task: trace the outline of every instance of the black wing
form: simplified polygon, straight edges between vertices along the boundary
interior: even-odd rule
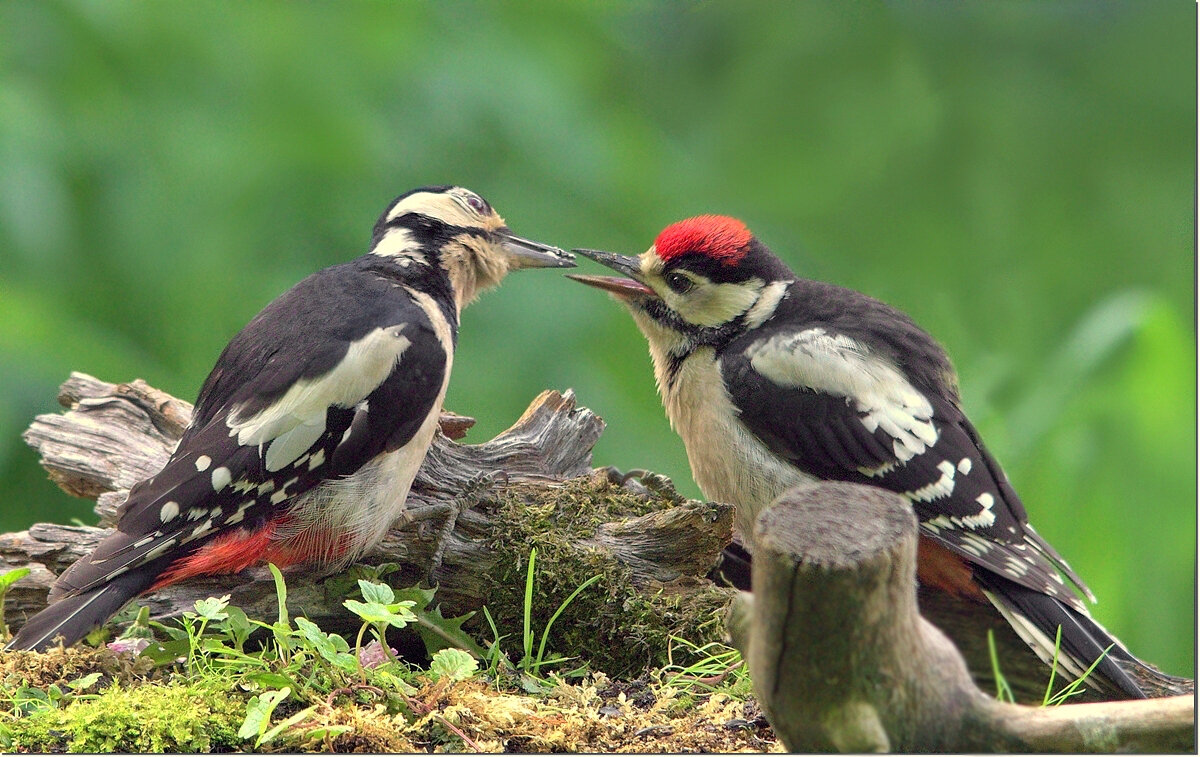
[[[822,324],[798,327],[781,326],[763,335],[732,343],[720,358],[723,377],[744,424],[777,454],[819,479],[852,481],[881,487],[904,494],[914,506],[925,535],[941,543],[969,561],[1031,589],[1051,595],[1082,611],[1082,602],[1064,583],[1056,567],[1086,592],[1082,582],[1029,525],[1024,506],[950,393],[914,387],[890,359],[870,353],[861,343]]]
[[[398,449],[413,436],[433,408],[445,380],[454,322],[445,323],[440,336],[432,318],[444,318],[441,311],[428,313],[401,288],[372,275],[348,276],[338,266],[312,275],[273,302],[230,342],[201,391],[193,421],[163,470],[134,487],[122,509],[116,532],[60,576],[54,591],[55,598],[86,592],[131,569],[170,554],[182,557],[227,527],[261,525],[286,502],[331,477],[348,475],[381,452]],[[363,383],[361,377],[373,371],[376,378]]]

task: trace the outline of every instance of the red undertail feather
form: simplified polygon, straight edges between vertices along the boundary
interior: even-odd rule
[[[917,568],[918,580],[922,585],[935,588],[957,597],[982,602],[987,601],[982,589],[974,579],[972,568],[963,558],[940,544],[922,536],[918,541],[918,560]]]
[[[276,538],[275,532],[286,523],[286,519],[278,518],[253,531],[238,529],[218,536],[195,552],[172,563],[147,591],[153,591],[195,576],[236,573],[261,562],[270,562],[281,568],[296,564],[327,561],[335,559],[347,550],[347,540],[335,537],[328,539],[312,538],[301,540]]]

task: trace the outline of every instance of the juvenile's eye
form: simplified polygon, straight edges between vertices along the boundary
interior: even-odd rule
[[[665,279],[668,286],[675,292],[681,294],[686,293],[692,289],[695,283],[692,280],[680,273],[676,272],[672,272],[667,275]]]
[[[475,211],[481,215],[487,214],[488,210],[488,205],[481,197],[471,194],[466,197],[467,204]]]

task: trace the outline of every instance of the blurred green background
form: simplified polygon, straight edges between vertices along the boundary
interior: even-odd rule
[[[1115,2],[747,3],[22,2],[0,3],[0,489],[5,495],[0,530],[21,529],[36,520],[91,519],[89,503],[69,499],[49,483],[19,435],[37,413],[56,411],[55,389],[73,368],[116,382],[137,377],[191,400],[226,341],[268,301],[311,271],[364,253],[372,222],[392,196],[421,183],[458,183],[483,193],[520,234],[562,245],[641,252],[667,222],[706,211],[739,215],[801,274],[854,287],[907,310],[946,345],[961,371],[965,406],[1023,496],[1034,522],[1102,598],[1095,613],[1137,653],[1181,675],[1194,666],[1196,538],[1196,369],[1194,234],[1196,159],[1196,5],[1190,0]],[[657,401],[644,342],[624,312],[601,294],[542,272],[517,275],[465,313],[448,408],[480,419],[471,439],[483,440],[508,426],[542,387],[571,388],[610,424],[595,453],[596,464],[658,469],[696,496],[683,451]]]

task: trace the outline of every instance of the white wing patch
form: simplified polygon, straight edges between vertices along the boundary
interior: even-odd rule
[[[928,399],[914,388],[894,364],[872,354],[866,346],[844,334],[828,334],[824,328],[815,327],[796,333],[776,335],[752,344],[746,351],[753,369],[780,386],[808,388],[848,398],[863,415],[861,421],[870,433],[882,428],[893,440],[893,451],[899,462],[904,463],[936,444],[939,435],[932,421],[933,409]]]
[[[324,433],[327,410],[332,406],[347,408],[355,406],[380,385],[391,373],[411,341],[403,335],[405,323],[375,329],[360,339],[351,343],[346,354],[334,368],[320,377],[298,381],[281,397],[270,406],[245,419],[236,407],[227,421],[232,436],[243,446],[266,446],[265,467],[272,472],[281,470],[306,452]]]
[[[941,474],[938,480],[916,490],[904,493],[910,500],[929,502],[952,494],[955,484],[954,480],[956,469],[954,465],[948,461],[942,461],[937,467]]]

